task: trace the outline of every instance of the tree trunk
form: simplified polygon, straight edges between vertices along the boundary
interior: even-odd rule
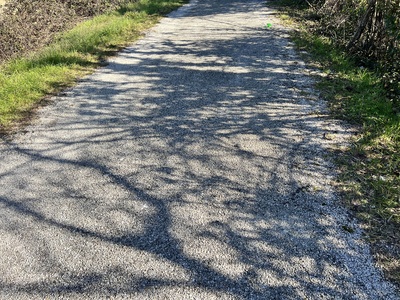
[[[372,21],[372,17],[374,12],[377,5],[377,0],[370,0],[366,11],[360,22],[356,31],[349,43],[347,45],[347,50],[349,50],[353,49],[356,43],[357,43],[364,32],[368,24]]]

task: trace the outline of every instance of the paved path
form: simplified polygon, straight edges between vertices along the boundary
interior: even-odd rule
[[[335,122],[317,116],[324,107],[312,90],[312,81],[287,40],[287,34],[261,0],[202,0],[187,6],[165,19],[137,44],[125,50],[108,65],[56,99],[54,104],[43,109],[37,121],[12,141],[0,145],[0,299],[99,299],[103,298],[174,299],[397,299],[393,287],[381,278],[354,222],[339,205],[330,185],[334,171],[327,158],[328,148],[349,133]],[[346,232],[341,226],[356,228],[354,233]],[[267,23],[272,23],[271,29],[264,28]]]

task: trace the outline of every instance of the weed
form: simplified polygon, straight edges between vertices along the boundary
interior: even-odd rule
[[[299,49],[307,50],[308,54],[306,58],[309,63],[322,69],[325,75],[318,78],[317,87],[330,106],[331,112],[334,117],[343,119],[356,125],[360,128],[360,132],[350,148],[342,150],[336,157],[341,172],[338,181],[338,186],[342,192],[345,203],[361,221],[378,262],[384,270],[387,277],[400,284],[400,115],[396,114],[395,103],[389,99],[379,72],[359,65],[357,60],[352,57],[341,48],[334,44],[330,38],[318,35],[318,23],[314,23],[308,18],[310,14],[304,7],[290,6],[283,6],[284,22],[290,24],[297,29],[293,34],[293,39]],[[288,15],[291,19],[288,23]]]

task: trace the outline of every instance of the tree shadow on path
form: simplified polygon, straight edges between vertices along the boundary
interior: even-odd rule
[[[157,32],[123,53],[106,67],[71,90],[43,115],[40,124],[31,127],[23,142],[9,142],[0,157],[8,162],[0,167],[0,183],[5,188],[0,191],[1,231],[4,242],[0,249],[5,254],[0,260],[1,296],[19,297],[30,296],[110,297],[120,295],[142,298],[203,298],[286,299],[334,297],[344,299],[356,297],[384,296],[385,286],[378,282],[366,291],[363,275],[376,276],[370,268],[371,262],[357,240],[349,239],[340,227],[350,222],[343,210],[335,207],[335,197],[327,185],[332,175],[319,139],[329,132],[312,112],[314,108],[301,92],[308,91],[311,83],[303,73],[281,31],[250,30],[248,26],[232,27],[232,36],[222,24],[229,24],[237,13],[246,13],[249,8],[242,3],[225,1],[210,5],[207,1],[192,10],[188,17],[205,16],[211,20],[198,21],[198,39],[193,40],[184,28],[179,31],[180,39],[173,38],[174,26],[165,27],[160,40]],[[213,19],[214,10],[227,17]],[[223,4],[225,13],[214,7]],[[260,2],[250,2],[258,9]]]

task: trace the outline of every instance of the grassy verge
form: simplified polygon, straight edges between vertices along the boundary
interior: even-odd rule
[[[385,92],[378,74],[373,71],[361,67],[341,49],[337,49],[328,38],[317,35],[311,28],[317,26],[309,17],[310,13],[306,7],[296,7],[288,5],[294,1],[283,0],[278,7],[282,13],[282,18],[294,28],[293,39],[299,49],[306,50],[308,62],[323,70],[324,76],[319,77],[317,87],[330,105],[332,115],[356,125],[360,128],[360,134],[354,139],[351,148],[338,150],[335,154],[341,171],[338,184],[346,204],[362,222],[365,232],[378,263],[383,269],[387,277],[400,285],[400,116],[394,112],[392,104],[385,96]]]
[[[54,94],[66,87],[74,84],[78,78],[91,72],[100,65],[104,58],[112,54],[141,36],[142,32],[155,24],[161,16],[175,9],[183,4],[184,0],[141,0],[125,4],[116,11],[102,15],[78,24],[75,28],[62,34],[50,45],[27,57],[15,59],[0,66],[0,134],[7,134],[30,118],[34,109],[42,103],[46,96]]]

